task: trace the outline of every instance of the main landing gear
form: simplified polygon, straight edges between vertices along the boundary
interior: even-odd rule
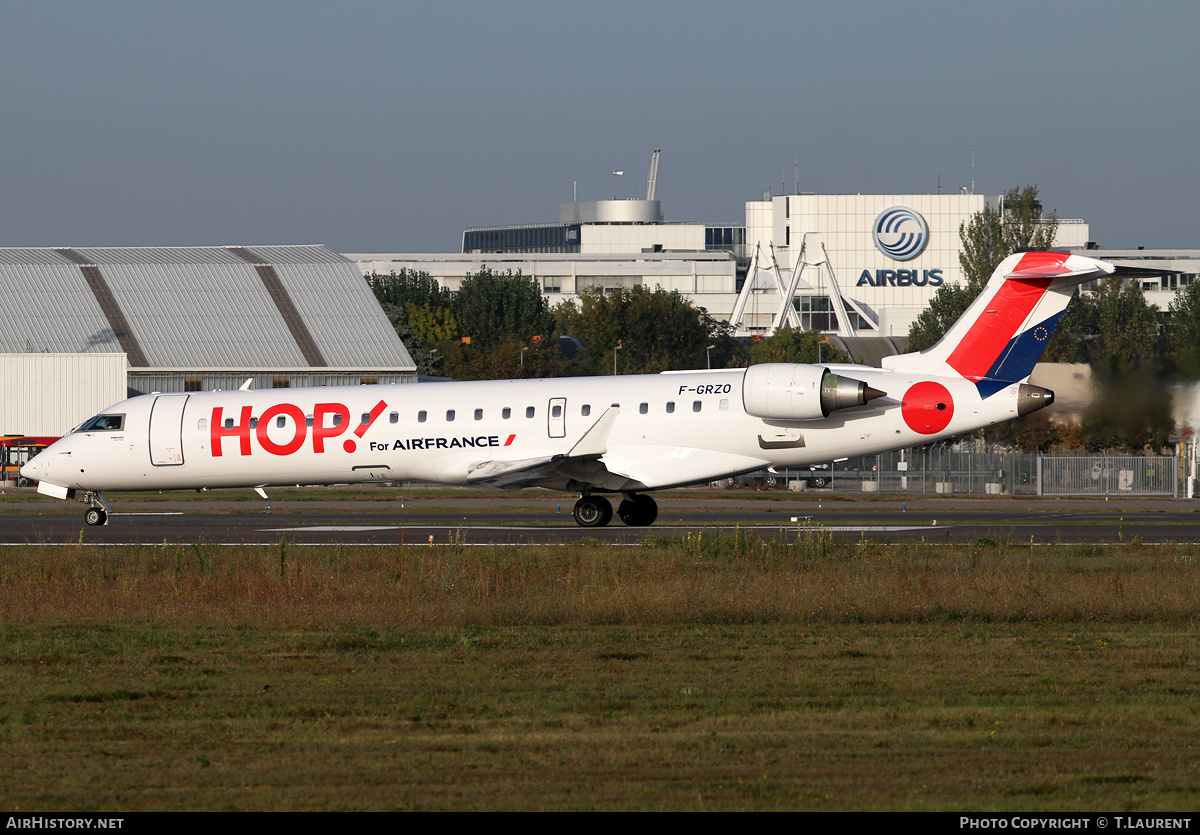
[[[618,506],[617,513],[622,522],[628,526],[637,527],[649,526],[656,520],[658,510],[656,502],[647,494],[628,494],[627,498],[623,499]],[[609,523],[613,515],[612,505],[605,497],[593,494],[581,497],[574,506],[573,515],[578,525],[585,527],[602,527]]]
[[[109,506],[101,493],[88,491],[85,495],[82,501],[91,505],[84,515],[85,523],[90,526],[102,526],[106,524],[109,513]]]

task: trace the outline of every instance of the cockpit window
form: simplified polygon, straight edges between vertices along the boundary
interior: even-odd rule
[[[102,414],[94,417],[82,424],[77,431],[85,432],[98,431],[123,430],[125,414]]]

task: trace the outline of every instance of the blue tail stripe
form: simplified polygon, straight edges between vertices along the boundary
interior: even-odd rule
[[[992,379],[985,379],[975,382],[976,387],[982,399],[986,399],[1002,389],[1012,385],[1012,382]]]
[[[1009,385],[1030,375],[1035,365],[1042,355],[1046,344],[1062,317],[1063,311],[1024,331],[1010,340],[986,374],[985,378],[976,383],[981,396],[986,398]]]

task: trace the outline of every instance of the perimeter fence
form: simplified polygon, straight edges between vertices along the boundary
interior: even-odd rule
[[[1177,497],[1181,495],[1181,460],[1179,456],[1042,455],[994,449],[965,448],[949,445],[934,445],[881,454],[851,461],[834,463],[832,468],[781,471],[770,481],[796,489],[824,487],[839,491],[854,491],[900,493],[1014,494],[1054,496],[1150,496]]]

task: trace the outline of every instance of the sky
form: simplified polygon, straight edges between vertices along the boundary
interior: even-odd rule
[[[657,191],[667,220],[742,225],[745,203],[765,192],[910,194],[973,188],[984,195],[1035,183],[1047,210],[1090,222],[1091,238],[1106,248],[1200,248],[1200,91],[1200,4],[1192,2],[855,2],[625,2],[354,2],[230,2],[0,1],[0,246],[148,246],[322,243],[339,252],[450,252],[460,250],[462,229],[487,225],[556,222],[561,202],[644,197],[652,150],[662,149]]]

